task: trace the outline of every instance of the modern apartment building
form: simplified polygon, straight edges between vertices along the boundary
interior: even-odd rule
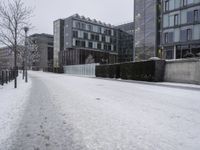
[[[139,61],[146,60],[157,55],[157,50],[159,46],[160,42],[160,7],[161,3],[160,0],[134,0],[134,21],[135,25],[134,44],[134,59],[135,61]]]
[[[177,59],[186,57],[189,54],[193,54],[191,55],[197,56],[198,53],[200,53],[200,0],[163,0],[162,3],[162,47],[164,55],[164,58],[169,59]]]
[[[100,22],[101,21],[93,20],[77,14],[64,19],[59,19],[54,22],[54,68],[57,64],[64,65],[72,65],[92,63],[116,63],[118,59],[118,51],[117,34],[117,30],[112,25]],[[60,60],[56,65],[58,57]]]
[[[37,50],[39,55],[37,59],[32,62],[33,63],[32,65],[33,69],[42,70],[47,70],[45,69],[53,67],[53,35],[46,34],[42,33],[44,34],[34,34],[30,36],[29,37],[29,38],[33,44],[34,44],[38,47],[34,50]]]
[[[135,14],[134,18],[135,22],[135,41],[134,43],[135,53],[134,57],[136,61],[145,60],[155,56],[164,58],[165,59],[177,59],[187,57],[188,53],[190,55],[197,56],[200,52],[200,0],[135,0]]]
[[[128,62],[133,61],[133,50],[134,34],[134,22],[130,22],[130,23],[121,24],[121,25],[115,27],[118,29],[117,33],[118,37],[117,35],[118,43],[118,61],[121,62]]]

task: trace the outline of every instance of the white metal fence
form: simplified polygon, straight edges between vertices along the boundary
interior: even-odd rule
[[[96,64],[92,64],[76,65],[66,66],[62,67],[64,68],[64,73],[67,74],[73,75],[88,76],[95,77],[95,69],[97,65],[99,65],[97,62]]]

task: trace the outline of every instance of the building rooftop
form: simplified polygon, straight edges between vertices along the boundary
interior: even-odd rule
[[[116,27],[115,26],[101,21],[94,19],[92,19],[88,17],[82,16],[78,14],[75,14],[71,16],[66,18],[65,19],[69,18],[73,18],[86,21],[87,22],[100,25],[105,26],[112,28]],[[59,20],[64,20],[64,17],[63,19],[56,19]]]
[[[53,38],[53,35],[44,33],[38,34],[40,33],[36,33],[29,36],[30,37],[34,37],[41,36],[51,38]]]

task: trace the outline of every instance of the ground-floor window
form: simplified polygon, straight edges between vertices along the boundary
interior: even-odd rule
[[[200,44],[195,44],[193,45],[180,45],[176,46],[176,52],[175,56],[177,56],[174,58],[178,59],[190,57],[200,57]],[[174,57],[174,48],[170,46],[168,47],[164,47],[164,58],[167,59],[173,59]]]

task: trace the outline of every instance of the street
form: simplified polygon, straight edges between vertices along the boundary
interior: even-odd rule
[[[19,127],[13,132],[7,141],[7,145],[0,145],[0,150],[92,150],[200,150],[200,92],[197,90],[176,88],[164,86],[149,85],[140,83],[131,83],[100,79],[79,77],[39,72],[29,72],[31,84],[30,93],[24,106],[22,115],[18,120]]]

